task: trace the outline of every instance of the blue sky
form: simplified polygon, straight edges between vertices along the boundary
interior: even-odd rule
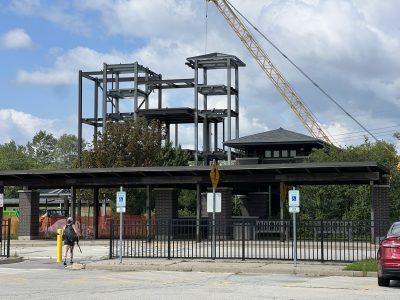
[[[248,65],[240,70],[240,136],[247,135],[283,127],[290,130],[308,134],[301,123],[283,100],[213,5],[202,0],[69,0],[7,0],[0,3],[0,133],[0,144],[12,140],[24,145],[40,128],[58,136],[64,133],[77,133],[77,81],[79,68],[85,71],[101,70],[103,63],[130,63],[136,61],[167,78],[188,78],[193,76],[192,70],[185,66],[185,58],[207,52],[220,52],[236,55]],[[400,1],[358,0],[230,0],[233,4],[350,113],[379,138],[398,143],[392,137],[393,132],[400,131],[399,109],[400,91],[400,23],[397,15],[400,10]],[[363,142],[365,133],[349,118],[337,108],[266,43],[261,42],[268,54],[330,135],[341,145],[357,144]],[[165,93],[165,102],[168,107],[193,106],[193,93],[188,90]],[[193,147],[193,129],[188,125],[180,130],[180,142],[185,147]],[[84,135],[89,138],[91,127],[85,128]],[[216,99],[216,105],[223,105],[225,99]],[[208,13],[206,41],[206,9]]]

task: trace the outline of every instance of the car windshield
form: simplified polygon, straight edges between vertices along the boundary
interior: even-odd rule
[[[397,223],[393,225],[388,235],[392,237],[400,237],[400,223]]]

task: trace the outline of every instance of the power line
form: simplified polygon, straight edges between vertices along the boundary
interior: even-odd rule
[[[400,125],[393,125],[395,126],[390,126],[382,127],[378,128],[370,129],[370,131],[375,131],[384,129],[400,127]],[[352,132],[342,133],[334,134],[334,136],[339,136],[343,135],[352,134],[362,133],[365,131],[354,131]]]

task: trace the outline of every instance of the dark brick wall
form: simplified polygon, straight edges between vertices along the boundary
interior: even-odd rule
[[[371,185],[371,219],[374,220],[374,228],[373,233],[375,239],[381,237],[385,235],[391,223],[390,220],[390,210],[389,189],[389,185]]]
[[[154,189],[153,193],[155,201],[155,210],[157,219],[169,219],[178,217],[178,189],[168,188],[166,189]]]
[[[257,216],[265,220],[268,216],[268,208],[269,210],[268,204],[269,198],[268,193],[249,193],[246,197],[242,197],[241,200],[241,208],[242,216]]]
[[[19,239],[38,239],[39,221],[39,200],[40,196],[39,191],[29,190],[23,190],[19,192],[19,208],[20,212],[19,235]]]

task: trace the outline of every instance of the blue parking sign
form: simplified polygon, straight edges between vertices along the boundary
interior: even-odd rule
[[[126,192],[122,191],[120,191],[116,193],[116,201],[117,207],[125,207],[126,205]]]
[[[299,190],[289,190],[288,193],[289,207],[299,207],[300,205],[300,194]]]

